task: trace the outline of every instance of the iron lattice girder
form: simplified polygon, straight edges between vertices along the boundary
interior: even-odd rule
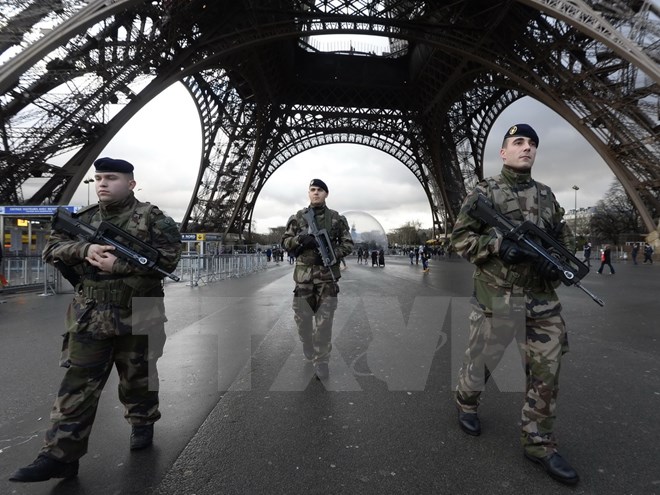
[[[203,122],[203,154],[197,186],[183,224],[199,229],[218,231],[226,229],[235,210],[251,157],[255,151],[256,113],[254,103],[245,102],[230,84],[227,74],[223,71],[208,70],[184,81],[188,86],[204,118]]]
[[[1,108],[4,124],[11,118],[11,126],[17,131],[9,135],[6,127],[2,129],[6,162],[14,166],[0,169],[0,197],[11,203],[20,189],[15,186],[30,177],[48,176],[50,172],[59,176],[60,183],[51,180],[47,183],[48,195],[41,191],[37,195],[42,202],[46,197],[57,203],[64,188],[73,175],[66,167],[43,166],[50,158],[67,151],[76,149],[104,134],[107,122],[106,109],[109,103],[119,102],[119,92],[131,99],[136,94],[128,87],[148,71],[148,65],[139,66],[134,60],[140,60],[135,53],[136,47],[141,46],[148,35],[144,17],[138,15],[133,22],[120,21],[97,26],[94,36],[76,37],[81,44],[74,49],[59,48],[52,53],[48,61],[23,74],[15,86],[0,97]],[[13,153],[12,149],[29,148],[28,154]],[[143,56],[154,52],[147,48],[141,50]],[[15,178],[9,181],[8,174]]]
[[[226,79],[219,84],[230,89],[214,101],[196,100],[203,111],[205,148],[198,183],[208,170],[224,171],[225,167],[206,168],[206,161],[216,161],[214,140],[220,128],[226,133],[249,122],[268,128],[275,120],[274,104],[295,105],[297,96],[306,103],[345,108],[351,112],[356,107],[387,108],[411,111],[417,120],[414,127],[434,165],[430,173],[440,187],[439,196],[452,213],[455,203],[442,188],[453,190],[460,170],[469,182],[480,176],[484,142],[494,120],[510,101],[531,94],[562,115],[592,143],[625,186],[650,229],[658,210],[658,53],[660,48],[657,7],[647,1],[560,1],[556,0],[419,2],[411,1],[285,1],[147,2],[119,0],[107,7],[98,2],[72,7],[67,20],[4,64],[0,77],[0,115],[2,119],[2,184],[13,184],[0,192],[0,203],[38,169],[47,175],[56,169],[43,164],[64,150],[56,146],[60,141],[71,149],[109,138],[116,130],[103,108],[124,89],[70,84],[69,95],[53,95],[54,81],[70,81],[101,69],[101,60],[114,69],[113,78],[126,87],[144,74],[158,75],[179,70],[184,79],[213,66],[226,68]],[[341,32],[385,35],[401,39],[391,59],[314,53],[307,42],[310,35]],[[205,178],[198,190],[212,194],[212,200],[196,195],[190,205],[207,202],[232,212],[224,219],[208,220],[218,225],[234,218],[246,224],[240,204],[220,207],[217,200],[250,203],[258,187],[246,181],[224,193],[218,189],[230,180]],[[232,146],[258,156],[231,162],[231,171],[246,170],[258,178],[255,168],[263,156],[277,156],[264,133],[239,132]],[[342,80],[319,91],[324,81],[312,76],[294,78],[304,59],[308,63],[330,63],[330,71],[339,71]],[[359,61],[386,75],[378,87],[367,75],[346,77]],[[72,168],[91,162],[92,157],[62,166],[61,182],[81,175]],[[44,68],[55,57],[75,61],[75,67],[59,66],[56,79]],[[95,58],[92,40],[99,36],[106,48]],[[93,123],[95,132],[73,139],[75,129],[83,129]],[[31,132],[20,120],[48,123]],[[132,107],[135,102],[120,96],[118,103]],[[493,112],[483,107],[490,99],[497,103]],[[437,146],[450,147],[442,159]],[[67,100],[84,102],[75,110]],[[243,124],[234,120],[233,116],[243,116]],[[114,37],[105,33],[132,33]],[[34,197],[49,197],[46,191]]]
[[[590,2],[582,0],[522,0],[520,1],[555,15],[558,19],[570,21],[571,25],[576,25],[588,32],[595,39],[613,47],[619,55],[638,67],[643,67],[652,74],[656,82],[660,82],[660,68],[650,55],[641,50],[637,42],[624,35],[602,15],[596,10],[591,8],[592,3],[596,9],[602,9],[604,6],[603,2],[595,1]],[[633,1],[631,2],[618,2],[618,6],[624,8],[630,5],[638,5],[647,4],[654,9],[656,17],[658,13],[658,7],[651,2],[643,2]],[[624,20],[628,22],[635,19],[635,14],[640,11],[627,7],[627,15]],[[659,41],[656,34],[655,42]],[[620,11],[622,15],[626,11]]]
[[[336,142],[353,142],[370,146],[388,152],[403,162],[415,175],[423,186],[434,207],[434,211],[439,211],[439,205],[430,174],[422,169],[423,160],[421,156],[412,154],[409,148],[416,147],[415,135],[409,128],[414,119],[397,111],[382,109],[327,107],[319,105],[296,105],[289,107],[280,103],[276,111],[273,104],[270,113],[275,116],[265,125],[270,129],[269,136],[258,149],[260,173],[256,174],[256,184],[243,183],[239,193],[237,178],[247,175],[247,170],[251,162],[247,154],[241,159],[228,160],[229,151],[254,123],[250,122],[242,132],[236,132],[235,119],[231,118],[230,113],[217,121],[217,128],[222,130],[229,139],[220,141],[213,157],[204,160],[201,185],[196,194],[195,208],[190,211],[190,224],[212,230],[225,229],[239,232],[251,218],[256,197],[270,175],[285,161],[292,156],[291,149],[298,153],[312,147],[327,143],[340,136]],[[190,91],[197,96],[202,115],[208,115],[208,102],[217,102],[222,98],[213,94],[225,95],[233,92],[228,78],[210,72],[205,75],[206,82],[195,77],[195,89]],[[222,188],[216,178],[224,175],[233,178],[231,187]],[[209,209],[214,209],[219,216],[214,223],[209,220]],[[239,219],[239,223],[229,226],[226,222],[231,211],[231,218]],[[233,173],[222,172],[228,162],[234,167]],[[207,129],[203,136],[216,135]],[[222,202],[222,209],[217,203]]]
[[[434,179],[429,168],[430,162],[429,157],[424,155],[424,147],[418,148],[415,142],[411,142],[410,137],[418,135],[409,126],[401,125],[401,129],[382,128],[376,120],[370,119],[356,121],[354,117],[350,123],[335,121],[331,118],[324,119],[324,128],[317,128],[302,121],[301,125],[280,133],[268,147],[272,154],[264,153],[261,163],[262,174],[242,206],[245,218],[250,218],[258,195],[268,179],[276,169],[293,156],[309,149],[327,144],[340,143],[359,144],[380,150],[398,159],[415,175],[425,191],[431,205],[441,204]],[[433,213],[436,226],[440,223],[436,208]],[[324,110],[316,107],[313,112],[317,115]],[[298,113],[298,109],[293,108],[288,111]]]
[[[414,116],[387,109],[349,109],[338,107],[330,107],[294,105],[281,108],[278,120],[274,126],[278,133],[274,140],[278,142],[272,149],[272,154],[264,159],[264,181],[287,160],[301,151],[301,142],[314,138],[319,145],[326,143],[324,136],[331,136],[341,134],[352,134],[351,142],[358,142],[385,151],[401,161],[420,181],[426,178],[420,171],[420,166],[429,165],[416,151],[418,143]],[[308,149],[306,145],[302,145],[302,149]]]

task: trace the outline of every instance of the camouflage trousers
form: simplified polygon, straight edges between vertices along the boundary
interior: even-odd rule
[[[542,457],[556,451],[557,443],[553,430],[557,397],[559,389],[559,377],[561,356],[568,351],[565,324],[560,314],[539,319],[526,318],[524,302],[520,305],[511,305],[508,314],[499,313],[487,314],[475,306],[470,316],[470,331],[468,345],[459,374],[456,395],[457,406],[464,412],[476,412],[485,384],[500,362],[507,347],[515,342],[524,366],[526,395],[522,410],[521,444],[530,455]]]
[[[125,409],[124,416],[131,425],[150,425],[160,418],[158,391],[158,378],[155,359],[148,360],[148,337],[144,335],[126,335],[103,339],[93,339],[89,333],[68,333],[68,360],[69,366],[63,379],[50,416],[52,425],[46,433],[45,443],[40,452],[49,457],[66,462],[70,462],[81,457],[87,452],[88,442],[101,394],[113,367],[116,366],[119,377],[118,395]]]
[[[292,307],[294,311],[294,318],[297,326],[299,337],[302,342],[312,342],[315,350],[313,359],[314,363],[328,362],[330,358],[333,320],[337,305],[338,285],[332,282],[325,282],[321,283],[296,283]]]

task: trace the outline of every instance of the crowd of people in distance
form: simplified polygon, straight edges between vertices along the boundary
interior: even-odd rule
[[[611,276],[616,273],[612,265],[612,248],[610,244],[604,244],[599,251],[599,260],[601,263],[597,271],[598,274],[603,274],[603,270],[605,266],[609,267]],[[626,249],[622,249],[620,256],[623,260],[628,260],[628,251],[630,251],[630,255],[633,265],[638,265],[638,257],[641,247],[641,243],[635,242]],[[644,243],[643,252],[644,257],[643,264],[653,264],[653,258],[654,248],[648,243]],[[592,242],[586,242],[583,246],[583,262],[589,267],[591,267]]]

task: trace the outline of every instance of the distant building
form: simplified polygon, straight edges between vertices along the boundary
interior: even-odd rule
[[[587,208],[582,208],[567,210],[564,215],[564,219],[573,232],[578,237],[583,237],[588,238],[590,234],[590,223],[592,218],[596,211],[595,207],[585,207]]]

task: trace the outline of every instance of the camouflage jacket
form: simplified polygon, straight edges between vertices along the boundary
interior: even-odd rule
[[[81,277],[81,282],[75,287],[76,293],[67,313],[66,321],[68,332],[89,332],[97,339],[132,333],[137,325],[161,324],[166,321],[163,301],[162,276],[156,272],[143,270],[121,259],[114,261],[112,274],[101,273],[84,259],[91,244],[61,232],[52,231],[43,253],[43,260],[50,263],[60,261],[67,265]],[[173,271],[178,263],[182,247],[180,234],[175,222],[150,203],[140,203],[132,193],[126,199],[108,204],[101,203],[84,208],[77,214],[81,220],[96,228],[103,220],[109,222],[151,245],[159,251],[159,266],[168,271]]]
[[[481,181],[465,199],[451,235],[451,243],[458,253],[477,266],[474,275],[476,300],[484,311],[491,313],[495,297],[504,302],[510,296],[526,297],[528,317],[537,318],[559,313],[561,309],[555,289],[560,283],[547,281],[540,276],[532,262],[508,264],[501,260],[498,254],[503,237],[501,232],[471,217],[467,212],[480,192],[492,201],[496,209],[516,225],[529,220],[550,234],[555,232],[563,217],[564,211],[559,205],[549,187],[533,180],[530,174],[518,174],[504,167],[500,175]],[[572,251],[573,237],[568,226],[564,224],[559,240]]]
[[[354,244],[350,232],[348,223],[345,217],[324,205],[320,207],[313,208],[318,229],[326,229],[331,240],[332,246],[338,262],[332,268],[335,279],[340,279],[340,259],[352,253]],[[297,251],[300,247],[299,240],[299,234],[308,234],[308,226],[304,217],[305,209],[299,211],[288,220],[285,232],[282,238],[282,245],[289,253]],[[312,267],[322,264],[321,258],[316,248],[312,249],[306,249],[297,254],[296,266],[294,270],[294,282],[299,283],[310,283],[312,279]],[[324,281],[331,281],[332,277],[327,269],[321,272],[327,272],[320,278]]]

